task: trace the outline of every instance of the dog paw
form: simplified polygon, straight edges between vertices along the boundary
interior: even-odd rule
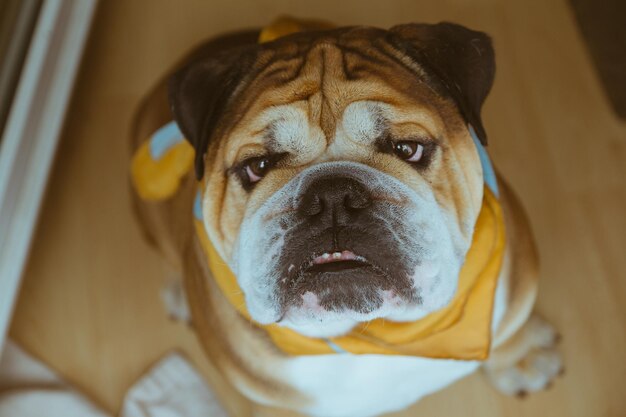
[[[161,289],[161,298],[170,318],[173,320],[180,321],[191,325],[191,314],[188,305],[184,289],[181,280],[173,280]]]
[[[563,365],[561,356],[556,347],[561,337],[551,325],[537,315],[533,315],[523,327],[507,342],[493,351],[489,360],[484,364],[483,368],[488,378],[496,389],[504,394],[517,396],[523,398],[529,393],[535,392],[549,388],[555,378],[563,373]]]

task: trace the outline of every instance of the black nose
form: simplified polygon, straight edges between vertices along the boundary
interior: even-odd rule
[[[305,192],[300,202],[299,211],[303,216],[319,219],[323,225],[329,227],[348,224],[360,211],[371,205],[371,196],[365,187],[359,182],[351,178],[339,176],[332,177],[324,177],[311,182]]]

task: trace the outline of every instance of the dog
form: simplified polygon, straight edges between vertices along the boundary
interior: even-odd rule
[[[399,25],[387,30],[370,27],[334,28],[326,24],[285,18],[264,29],[227,34],[207,42],[186,57],[146,96],[136,116],[131,141],[135,209],[146,236],[181,274],[194,329],[211,361],[242,393],[254,401],[321,417],[375,416],[404,408],[480,368],[499,391],[515,396],[546,388],[562,370],[555,329],[532,311],[537,292],[538,258],[528,221],[513,191],[493,168],[486,152],[487,136],[479,113],[494,81],[495,59],[489,36],[453,23]]]

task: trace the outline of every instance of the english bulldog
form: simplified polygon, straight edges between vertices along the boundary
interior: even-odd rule
[[[495,60],[489,36],[453,23],[399,25],[387,30],[370,27],[333,28],[315,23],[284,20],[268,28],[223,35],[200,46],[178,64],[146,98],[137,113],[131,141],[135,156],[143,151],[151,166],[142,173],[136,156],[133,165],[136,210],[147,236],[182,275],[193,326],[211,361],[242,393],[254,401],[321,417],[368,417],[399,410],[481,368],[489,381],[504,394],[518,395],[546,388],[562,370],[555,329],[532,312],[537,290],[537,255],[528,221],[513,191],[493,169],[484,147],[488,138],[479,113],[494,80]]]

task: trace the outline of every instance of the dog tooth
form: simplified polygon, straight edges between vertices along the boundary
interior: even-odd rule
[[[332,255],[334,259],[341,259],[342,257],[342,256],[341,252],[334,252],[336,253],[332,253],[334,254]]]
[[[342,258],[346,260],[352,260],[356,259],[356,256],[353,252],[346,250],[342,252]]]
[[[321,255],[322,259],[326,260],[330,258],[331,255],[329,253],[325,253]]]

